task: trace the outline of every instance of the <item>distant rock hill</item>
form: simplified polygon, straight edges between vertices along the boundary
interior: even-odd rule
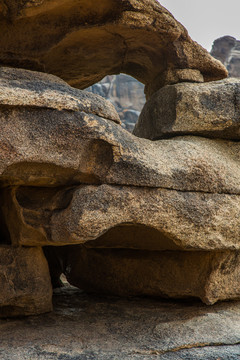
[[[98,83],[86,89],[87,90],[99,95],[100,95],[113,103],[119,115],[122,122],[122,126],[132,133],[133,129],[141,111],[145,103],[144,86],[143,84],[130,76],[123,74],[115,75],[107,76]]]
[[[229,73],[229,77],[240,77],[240,40],[235,39],[234,37],[229,36],[225,36],[220,38],[219,38],[214,41],[211,52],[210,52],[212,56],[221,61],[226,67]]]

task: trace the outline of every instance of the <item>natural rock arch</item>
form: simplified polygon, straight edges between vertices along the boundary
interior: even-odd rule
[[[50,0],[19,1],[15,0],[0,1],[0,24],[1,28],[0,49],[0,65],[5,65],[43,71],[60,76],[71,85],[83,89],[97,82],[107,75],[122,73],[129,74],[145,84],[145,91],[148,96],[166,84],[182,81],[189,81],[198,82],[221,79],[227,76],[226,70],[222,64],[210,56],[208,52],[190,38],[185,28],[162,6],[155,0],[140,1],[132,0],[64,0],[60,1]]]

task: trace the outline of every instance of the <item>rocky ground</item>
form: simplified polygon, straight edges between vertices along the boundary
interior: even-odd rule
[[[1,343],[0,356],[1,360],[57,360],[118,360],[122,359],[147,360],[236,360],[240,358],[240,302],[222,302],[212,306],[207,306],[198,301],[188,300],[177,301],[143,298],[128,298],[89,296],[75,288],[69,286],[56,291],[53,297],[54,311],[44,315],[25,318],[5,319],[0,320]]]

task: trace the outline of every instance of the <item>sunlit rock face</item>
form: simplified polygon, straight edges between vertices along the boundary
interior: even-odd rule
[[[240,41],[233,37],[229,36],[226,36],[219,38],[214,41],[211,51],[211,55],[222,62],[226,67],[228,71],[229,75],[229,77],[235,77],[239,78],[240,76]]]

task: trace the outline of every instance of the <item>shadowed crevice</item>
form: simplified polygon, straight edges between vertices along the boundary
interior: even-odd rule
[[[2,190],[0,190],[0,244],[11,244],[11,239],[10,234],[8,228],[6,224],[5,218],[2,209],[2,201],[3,203],[2,196]]]

